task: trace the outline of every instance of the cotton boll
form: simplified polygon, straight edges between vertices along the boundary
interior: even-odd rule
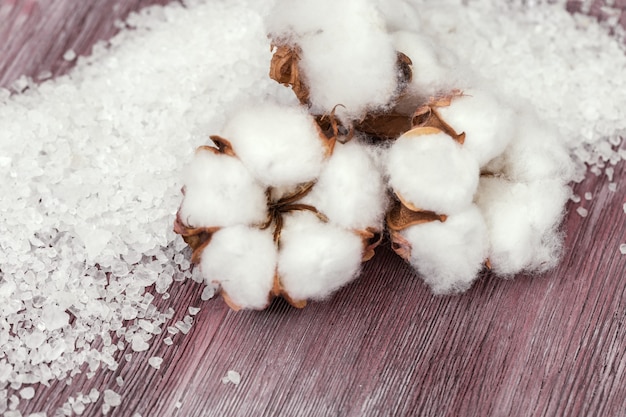
[[[222,289],[233,303],[242,308],[257,309],[262,309],[266,307],[269,301],[269,296],[273,286],[277,257],[277,250],[271,232],[243,226],[235,226],[222,229],[215,233],[207,246],[202,253],[200,267],[207,282],[219,283]]]
[[[291,299],[295,300],[318,299],[323,299],[356,277],[359,271],[363,249],[363,243],[358,235],[330,223],[324,223],[311,212],[303,211],[291,213],[285,217],[285,221],[280,240],[280,248],[278,262],[278,272],[282,286]]]
[[[502,178],[486,177],[481,179],[476,201],[484,216],[488,227],[490,240],[490,252],[489,257],[494,271],[501,275],[512,275],[523,271],[532,272],[543,271],[552,267],[558,262],[561,246],[561,238],[558,228],[569,193],[569,189],[556,180],[532,182],[528,184],[511,182]]]
[[[541,120],[538,116],[526,111],[520,115],[513,140],[503,154],[500,171],[511,180],[518,181],[533,181],[547,179],[559,179],[564,183],[570,182],[574,175],[574,164],[565,141],[561,140],[557,131],[551,126]]]
[[[419,14],[415,6],[404,0],[398,0],[391,2],[387,0],[378,0],[376,2],[378,9],[382,14],[385,20],[387,29],[389,31],[395,31],[411,29],[416,30],[419,23]]]
[[[445,222],[436,221],[413,226],[399,232],[411,245],[410,263],[419,273],[435,294],[442,294],[462,292],[468,289],[482,268],[488,252],[487,228],[481,213],[474,204],[460,213],[448,217]]]
[[[268,26],[272,37],[276,39],[287,39],[299,46],[301,50],[299,66],[309,88],[312,111],[320,114],[329,112],[339,104],[344,105],[335,111],[338,116],[345,119],[360,119],[367,110],[387,105],[397,89],[396,51],[386,30],[384,19],[372,2],[360,0],[350,0],[339,2],[327,0],[305,0],[297,2],[279,2],[274,16],[269,19]]]
[[[226,155],[219,155],[209,150],[199,149],[184,174],[185,195],[180,208],[179,214],[183,222],[188,226],[199,227],[228,226],[238,224],[251,224],[263,222],[267,215],[265,190],[254,179],[249,172],[237,158]]]
[[[348,229],[364,229],[371,227],[381,226],[386,206],[386,188],[381,176],[364,145],[354,140],[344,144],[337,143],[332,156],[323,170],[313,190],[303,201],[314,206],[328,217],[332,222]]]
[[[431,96],[435,96],[442,92],[446,92],[459,87],[459,81],[461,77],[457,72],[458,64],[456,57],[449,52],[440,47],[436,47],[430,38],[410,31],[399,31],[392,34],[395,48],[409,57],[412,61],[413,75],[409,90],[412,95],[426,99]]]
[[[515,124],[514,112],[508,104],[485,91],[475,89],[465,90],[463,96],[453,98],[450,106],[436,108],[444,121],[450,125],[457,133],[466,132],[464,147],[473,154],[481,167],[502,153],[511,140],[514,134]]]
[[[321,137],[313,119],[300,107],[284,107],[266,103],[264,106],[245,109],[236,114],[224,127],[223,134],[231,143],[236,154],[255,177],[266,186],[289,186],[310,181],[317,177],[322,167],[327,151],[325,141]]]
[[[390,184],[394,191],[401,196],[403,200],[417,208],[444,214],[454,214],[464,210],[471,203],[478,184],[479,170],[475,159],[464,147],[442,132],[416,135],[426,130],[419,128],[408,132],[395,141],[389,150],[387,161],[387,168]]]

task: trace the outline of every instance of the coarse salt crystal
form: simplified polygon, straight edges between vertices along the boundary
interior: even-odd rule
[[[148,361],[149,365],[156,369],[160,369],[160,367],[163,361],[163,358],[159,357],[150,357]]]
[[[139,352],[149,349],[149,345],[144,339],[141,335],[138,334],[133,337],[131,346],[134,352]]]
[[[241,381],[241,376],[239,372],[233,370],[229,370],[226,375],[221,380],[223,384],[231,383],[235,385],[239,385]]]
[[[26,387],[19,391],[20,397],[27,400],[30,399],[31,399],[34,397],[35,391],[33,387]]]
[[[67,50],[63,55],[63,59],[67,61],[73,61],[76,57],[76,53],[71,49],[69,50]]]
[[[104,391],[104,404],[108,405],[111,407],[115,407],[120,405],[121,403],[121,395],[111,390],[108,389]]]
[[[608,184],[608,187],[609,191],[614,192],[617,190],[617,183],[613,182],[612,182]]]
[[[577,213],[582,217],[587,217],[588,213],[588,210],[582,207],[578,207],[576,210]]]
[[[619,248],[621,254],[626,254],[626,243],[622,243]]]
[[[191,316],[195,316],[201,309],[197,307],[192,307],[191,305],[188,309],[188,311]]]
[[[584,196],[586,200],[590,201],[591,199],[592,201],[593,196],[591,192],[586,192]]]

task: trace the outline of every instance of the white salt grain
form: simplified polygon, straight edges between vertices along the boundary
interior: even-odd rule
[[[173,344],[173,340],[169,337],[167,337],[163,339],[163,343],[169,346],[171,346]]]
[[[587,217],[588,213],[588,210],[582,207],[578,207],[576,210],[576,211],[582,218]]]
[[[91,401],[91,402],[95,402],[99,399],[100,395],[100,393],[97,389],[93,388],[90,391],[89,395],[88,395]]]
[[[212,285],[207,285],[203,290],[201,295],[201,299],[202,301],[206,301],[214,297],[214,296],[216,292],[216,288]]]
[[[124,380],[121,376],[117,376],[119,377],[116,377],[116,384],[120,387],[122,387],[124,384]]]
[[[149,358],[148,362],[150,366],[158,370],[160,367],[163,361],[163,358],[159,357],[152,357],[150,358]]]
[[[26,400],[31,399],[34,397],[35,391],[33,387],[28,387],[21,389],[19,392],[21,398],[26,399]]]
[[[117,393],[111,390],[108,389],[104,391],[104,404],[113,407],[119,406],[121,403],[121,396]]]
[[[617,183],[613,182],[612,182],[608,184],[608,187],[609,191],[614,192],[617,190]]]
[[[231,383],[235,385],[239,385],[241,381],[241,376],[238,372],[233,370],[229,370],[226,375],[221,380],[223,384],[226,384]]]
[[[592,200],[593,196],[591,192],[587,192],[584,194],[585,200],[589,201]]]
[[[174,406],[174,407],[178,409],[182,407],[182,402],[178,401],[177,401]]]
[[[626,255],[626,243],[621,243],[619,247],[620,253],[624,255],[625,253]]]
[[[197,307],[194,307],[190,306],[189,308],[188,306],[188,311],[191,316],[195,316],[196,314],[200,312],[201,309]]]
[[[67,61],[73,61],[76,57],[76,53],[72,50],[70,49],[65,52],[63,56],[63,59]]]

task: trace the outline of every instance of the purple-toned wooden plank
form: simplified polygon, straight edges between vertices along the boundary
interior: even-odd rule
[[[9,87],[18,77],[25,75],[36,80],[43,73],[49,72],[53,77],[65,73],[73,66],[73,62],[64,60],[62,55],[70,49],[79,55],[88,55],[96,41],[109,39],[118,31],[115,22],[121,19],[125,19],[130,12],[152,4],[166,4],[173,0],[91,0],[69,1],[23,0],[0,0],[0,87]]]
[[[203,306],[189,335],[175,335],[173,347],[161,342],[168,334],[161,334],[148,352],[134,353],[132,360],[113,371],[100,370],[91,380],[83,373],[74,377],[69,386],[63,381],[37,389],[35,398],[18,406],[24,415],[45,410],[50,416],[69,398],[96,388],[101,392],[108,388],[122,394],[122,404],[108,414],[115,417],[162,416],[299,415],[304,416],[419,415],[431,416],[488,415],[619,415],[626,407],[626,335],[624,330],[626,257],[618,252],[619,243],[626,241],[626,217],[622,210],[624,188],[615,193],[608,191],[606,177],[591,177],[575,189],[580,194],[591,190],[596,198],[587,204],[589,216],[581,219],[571,208],[566,220],[567,250],[560,268],[540,277],[520,277],[506,282],[485,274],[469,293],[456,297],[434,297],[406,265],[385,246],[364,268],[363,277],[324,303],[314,303],[302,311],[293,309],[278,300],[268,311],[233,313],[219,299],[200,302],[201,286],[192,282],[174,283],[169,300],[155,299],[161,310],[172,306],[179,313],[169,324],[181,319],[188,306]],[[139,6],[162,1],[86,1],[70,3],[27,0],[0,0],[0,41],[0,78],[0,85],[8,85],[22,72],[33,77],[45,70],[60,74],[72,66],[61,58],[67,48],[86,54],[97,39],[105,39],[115,32],[114,20]],[[222,384],[221,379],[230,368],[242,373],[241,385]],[[82,415],[98,415],[103,402],[102,396],[95,404],[88,406]],[[147,362],[152,355],[165,358],[160,370],[152,369]],[[626,176],[623,164],[616,169],[616,183],[624,183]],[[117,376],[124,378],[123,388],[116,385]],[[626,8],[624,1],[616,1],[613,7]],[[569,10],[582,10],[571,2]],[[55,36],[41,36],[42,30]]]

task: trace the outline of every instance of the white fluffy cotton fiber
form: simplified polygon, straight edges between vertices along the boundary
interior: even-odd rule
[[[281,233],[280,248],[278,258],[278,272],[282,286],[293,300],[319,299],[323,299],[355,278],[360,270],[361,258],[363,250],[363,243],[358,235],[333,224],[320,221],[313,213],[306,211],[289,213],[285,218],[285,223]]]
[[[353,120],[361,118],[367,110],[386,105],[395,93],[397,86],[396,54],[391,37],[386,30],[384,19],[372,0],[347,0],[338,2],[331,0],[303,0],[296,2],[282,0],[277,2],[275,11],[268,20],[268,30],[273,39],[299,46],[301,50],[300,70],[310,90],[310,98],[313,112],[320,114],[327,113],[340,103],[343,107],[337,109],[337,115]]]
[[[219,155],[209,150],[200,148],[196,153],[192,161],[186,168],[184,174],[184,182],[185,196],[182,202],[179,213],[181,219],[189,227],[220,227],[238,224],[251,224],[263,222],[267,215],[265,189],[251,176],[249,172],[239,159],[226,155]]]
[[[488,244],[487,229],[481,213],[475,205],[472,205],[457,214],[449,216],[445,222],[435,221],[409,227],[400,233],[408,241],[411,247],[410,262],[435,294],[445,294],[462,292],[468,289],[482,268],[488,253]]]
[[[355,139],[345,144],[337,143],[314,188],[303,202],[311,204],[323,213],[334,223],[348,229],[382,228],[382,222],[387,203],[385,182],[365,146]]]
[[[277,259],[277,250],[271,232],[267,230],[261,230],[241,225],[222,229],[214,234],[209,245],[203,250],[200,266],[203,274],[207,282],[218,283],[231,301],[238,307],[253,309],[263,309],[269,304],[271,290],[273,286]]]
[[[526,109],[519,111],[514,132],[511,141],[501,156],[487,166],[488,170],[500,173],[511,180],[524,182],[548,179],[559,179],[564,183],[571,181],[574,174],[574,163],[563,141],[554,127],[549,125],[543,121],[530,110]]]
[[[490,243],[489,257],[494,271],[499,275],[510,276],[520,272],[542,272],[556,265],[561,250],[562,240],[558,227],[562,219],[565,203],[570,193],[570,189],[559,180],[546,180],[527,183],[514,183],[502,178],[486,177],[481,179],[476,201],[482,212],[488,228]]]
[[[455,214],[467,208],[471,203],[478,184],[479,170],[477,162],[472,155],[445,133],[429,128],[417,128],[408,132],[395,141],[389,150],[387,160],[387,168],[390,186],[406,202],[418,209],[436,212],[442,214]]]
[[[327,153],[325,141],[320,135],[313,118],[301,107],[288,107],[267,103],[262,106],[256,106],[240,110],[228,121],[221,134],[232,143],[234,151],[256,179],[266,186],[287,187],[313,180],[318,176]]]
[[[515,115],[511,107],[504,101],[493,94],[481,89],[465,89],[462,96],[454,97],[449,106],[436,108],[442,118],[458,133],[465,132],[464,148],[472,154],[481,167],[502,153],[514,135],[515,123]]]
[[[392,33],[394,46],[398,52],[402,52],[412,60],[412,78],[409,88],[411,96],[420,98],[425,102],[429,97],[444,95],[450,91],[462,87],[459,80],[463,77],[459,73],[459,67],[456,57],[447,50],[436,47],[431,38],[412,31],[403,30]]]

